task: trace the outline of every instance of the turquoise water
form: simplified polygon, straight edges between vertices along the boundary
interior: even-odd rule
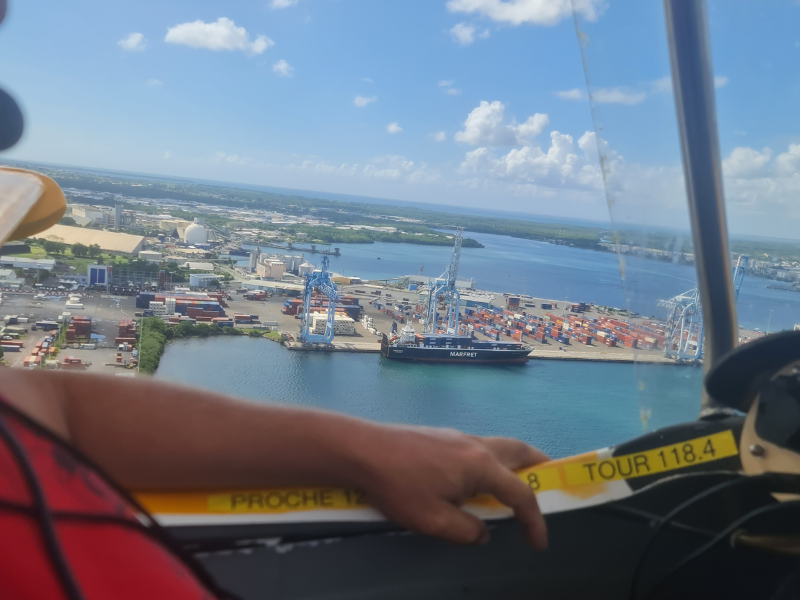
[[[627,256],[625,288],[621,286],[619,267],[615,254],[489,234],[478,234],[469,232],[469,236],[484,244],[484,248],[463,248],[459,268],[459,277],[474,279],[478,288],[497,292],[526,293],[542,298],[590,302],[598,304],[629,308],[644,315],[664,318],[665,311],[656,307],[657,300],[669,298],[696,286],[696,275],[693,267]],[[452,253],[452,248],[407,244],[376,243],[372,244],[339,244],[342,254],[338,257],[330,257],[332,271],[368,279],[383,279],[418,273],[423,264],[425,275],[438,276],[445,270]],[[766,288],[775,281],[747,276],[744,281],[738,304],[739,325],[766,330],[792,329],[795,323],[800,322],[800,293]],[[320,256],[308,255],[309,260],[318,262]],[[263,248],[266,253],[275,249]]]
[[[665,365],[636,365],[555,361],[531,361],[523,366],[409,365],[386,360],[375,354],[291,352],[271,341],[243,338],[221,338],[206,340],[195,339],[169,343],[156,377],[265,402],[323,408],[385,422],[447,426],[480,435],[501,435],[524,439],[556,458],[615,444],[638,435],[643,431],[640,408],[652,411],[647,430],[695,418],[699,410],[700,368]]]

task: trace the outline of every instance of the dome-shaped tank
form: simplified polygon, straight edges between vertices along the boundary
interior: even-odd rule
[[[208,235],[204,226],[199,223],[197,219],[194,220],[196,221],[187,227],[184,232],[184,242],[191,245],[204,244],[208,244]]]

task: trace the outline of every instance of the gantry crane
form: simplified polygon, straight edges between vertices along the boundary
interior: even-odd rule
[[[314,343],[331,344],[334,337],[335,315],[335,305],[340,299],[337,290],[330,277],[328,270],[329,262],[327,256],[323,256],[321,270],[307,274],[303,296],[303,309],[300,329],[299,340],[304,343]],[[312,332],[311,313],[311,298],[314,288],[328,298],[326,328],[324,334],[317,334]]]
[[[435,332],[438,315],[437,310],[438,298],[442,298],[446,305],[446,331],[451,334],[457,332],[459,316],[460,295],[456,287],[456,283],[463,237],[464,228],[460,227],[456,229],[453,253],[449,265],[444,273],[429,284],[429,293],[424,332],[429,333]]]
[[[667,323],[667,333],[664,351],[664,355],[681,361],[696,362],[702,358],[704,329],[702,317],[701,302],[698,287],[667,300],[659,300],[657,306],[666,308],[668,312]],[[739,292],[749,263],[749,257],[742,254],[733,270],[734,302],[738,301]]]

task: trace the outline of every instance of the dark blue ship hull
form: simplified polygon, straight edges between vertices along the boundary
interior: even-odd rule
[[[384,334],[381,347],[381,353],[384,357],[394,360],[413,362],[432,362],[494,364],[525,363],[528,359],[529,350],[520,346],[514,349],[493,348],[455,347],[435,347],[418,345],[390,344],[386,335]]]

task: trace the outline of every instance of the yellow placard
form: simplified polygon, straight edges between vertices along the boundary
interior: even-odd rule
[[[553,490],[559,490],[579,496],[591,495],[609,482],[657,474],[715,461],[737,455],[738,449],[732,432],[730,430],[628,455],[603,457],[593,452],[554,461],[517,471],[517,475],[536,494]],[[213,492],[161,493],[139,493],[134,496],[150,513],[158,515],[179,514],[278,514],[314,510],[341,510],[367,508],[369,504],[363,491],[332,488],[300,487],[296,488],[229,490]],[[466,504],[478,507],[500,507],[500,503],[490,496],[484,495],[467,500]]]

